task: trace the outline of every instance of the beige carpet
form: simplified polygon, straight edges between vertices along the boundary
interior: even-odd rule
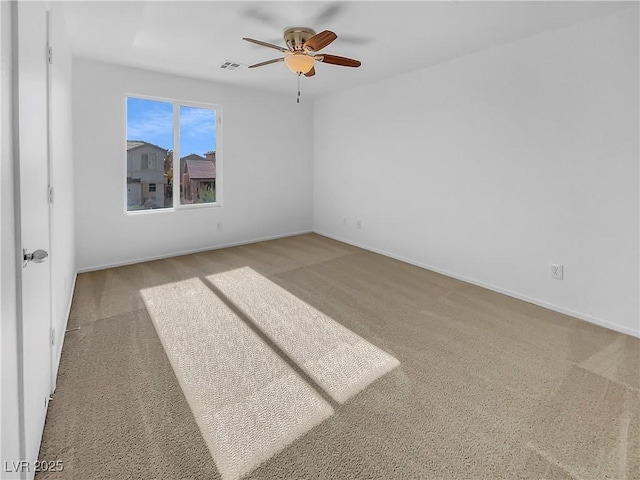
[[[207,278],[226,298],[236,306],[290,358],[336,401],[343,403],[377,379],[399,365],[397,360],[327,316],[248,267],[211,275]]]
[[[204,439],[212,454],[222,478],[228,480],[240,478],[325,419],[333,414],[333,409],[208,288],[199,279],[195,278],[144,289],[141,293],[163,345]]]
[[[63,474],[38,477],[73,479],[212,479],[221,478],[143,303],[139,290],[192,278],[200,279],[247,266],[398,360],[402,363],[342,405],[325,396],[335,413],[244,477],[254,479],[543,479],[640,479],[640,373],[640,345],[637,339],[406,264],[311,234],[79,275],[69,328],[82,327],[66,335],[57,388],[49,408],[40,456],[41,460],[63,460]],[[310,378],[293,363],[286,363],[311,385]]]

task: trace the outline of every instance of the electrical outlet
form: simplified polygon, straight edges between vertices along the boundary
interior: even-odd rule
[[[357,220],[356,223],[356,227],[357,229],[361,229],[362,225],[361,220]]]
[[[555,279],[562,280],[563,278],[563,265],[559,264],[551,264],[551,277]]]

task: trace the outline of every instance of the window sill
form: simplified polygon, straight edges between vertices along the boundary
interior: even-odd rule
[[[202,203],[200,204],[188,204],[180,205],[177,207],[170,207],[153,209],[127,210],[124,212],[126,216],[135,216],[149,214],[154,214],[185,211],[212,208],[222,208],[222,203]]]
[[[195,209],[208,208],[221,208],[223,204],[214,202],[212,203],[206,203],[186,204],[182,204],[177,207],[177,211],[182,211]]]

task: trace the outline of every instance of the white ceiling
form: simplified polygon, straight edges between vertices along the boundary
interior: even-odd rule
[[[249,70],[247,65],[282,56],[279,51],[246,43],[241,37],[249,37],[283,45],[282,32],[288,26],[306,26],[318,31],[329,29],[337,33],[338,39],[322,52],[360,59],[363,65],[358,69],[321,64],[316,66],[317,76],[302,79],[303,95],[309,97],[359,85],[408,72],[515,40],[629,7],[629,2],[554,1],[540,2],[428,1],[394,2],[313,2],[299,1],[277,2],[157,1],[62,2],[73,55],[114,63],[295,95],[296,77],[282,62]],[[227,59],[243,65],[232,71],[219,68]]]

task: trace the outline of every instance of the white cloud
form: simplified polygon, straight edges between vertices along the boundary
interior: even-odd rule
[[[194,138],[205,135],[209,135],[213,136],[215,129],[215,111],[206,109],[191,107],[180,107],[180,133],[182,137]]]
[[[141,114],[137,115],[136,118],[129,120],[127,126],[127,134],[129,139],[143,140],[155,137],[161,135],[171,135],[173,131],[173,117],[172,112],[164,111],[160,109],[150,109]]]

